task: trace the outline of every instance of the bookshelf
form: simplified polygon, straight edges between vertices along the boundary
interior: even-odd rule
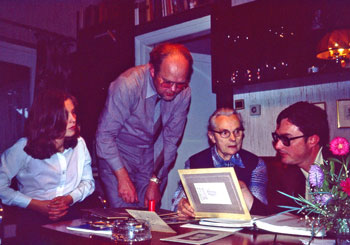
[[[135,25],[141,25],[145,23],[158,20],[165,17],[180,13],[210,4],[214,2],[214,0],[135,0]]]
[[[135,35],[139,35],[150,32],[160,29],[165,28],[169,26],[178,24],[205,16],[210,15],[211,13],[212,5],[218,0],[136,0],[134,12],[135,12]],[[224,0],[220,0],[221,3],[227,5],[228,1]]]

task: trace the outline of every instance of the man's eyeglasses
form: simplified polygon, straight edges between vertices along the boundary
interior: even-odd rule
[[[225,129],[221,131],[211,130],[212,131],[219,134],[222,138],[227,138],[231,137],[231,133],[230,131]],[[241,137],[244,130],[243,128],[238,128],[231,132],[234,136],[236,137]]]
[[[161,77],[160,78],[160,86],[162,86],[164,88],[172,88],[175,84],[175,89],[179,91],[180,90],[182,90],[188,87],[188,82],[175,82],[169,81]]]
[[[300,138],[304,137],[308,137],[306,135],[296,136],[297,137],[288,138],[288,137],[284,135],[280,135],[274,132],[272,134],[273,141],[275,145],[278,141],[278,140],[282,140],[281,141],[284,146],[290,146],[290,141]]]

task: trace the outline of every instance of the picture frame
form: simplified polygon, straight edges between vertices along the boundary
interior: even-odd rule
[[[160,239],[161,241],[176,242],[184,244],[197,244],[195,245],[202,244],[206,244],[220,239],[228,236],[232,234],[231,233],[219,231],[201,230],[197,230],[186,233],[178,235],[177,236],[162,238]]]
[[[243,110],[245,108],[244,99],[239,99],[234,101],[234,106],[235,110]]]
[[[342,100],[337,100],[337,120],[338,128],[350,128],[350,99],[340,99]]]
[[[311,103],[326,111],[326,103],[324,102],[313,102],[315,103]]]
[[[251,220],[250,214],[243,197],[237,177],[233,168],[202,168],[198,169],[182,169],[178,170],[180,177],[182,183],[188,199],[195,212],[195,217],[206,217],[227,218],[241,220]]]

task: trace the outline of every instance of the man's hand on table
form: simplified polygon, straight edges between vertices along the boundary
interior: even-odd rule
[[[150,199],[155,201],[155,205],[156,207],[161,198],[161,196],[159,188],[159,184],[156,183],[152,181],[150,181],[145,194],[145,198],[144,203],[145,207],[148,207]]]

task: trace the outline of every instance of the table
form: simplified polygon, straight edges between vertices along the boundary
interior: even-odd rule
[[[83,220],[79,219],[78,220],[68,221],[45,225],[42,228],[42,236],[48,244],[76,244],[113,244],[113,242],[108,238],[90,234],[72,231],[66,229],[67,226],[74,226],[82,224]],[[243,230],[209,244],[214,245],[239,244],[302,244],[301,238],[305,241],[309,238],[306,237],[294,236],[289,235],[277,234],[251,230]],[[152,241],[133,243],[134,244],[154,244],[161,245],[178,244],[161,241],[158,239],[166,237],[174,236],[175,234],[155,232],[152,232]],[[187,232],[193,231],[193,229],[183,228],[178,225],[170,225],[179,235]]]

